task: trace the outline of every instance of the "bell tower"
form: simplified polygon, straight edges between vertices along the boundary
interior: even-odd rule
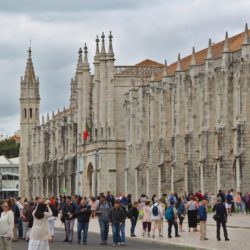
[[[24,197],[28,197],[28,182],[29,184],[28,175],[28,165],[31,160],[31,144],[32,128],[39,125],[39,107],[40,103],[39,86],[39,80],[40,79],[36,78],[32,60],[32,52],[30,47],[28,51],[28,56],[27,63],[24,75],[21,79],[20,88],[20,116],[21,139],[19,157],[19,176],[20,182],[19,191],[19,195]]]

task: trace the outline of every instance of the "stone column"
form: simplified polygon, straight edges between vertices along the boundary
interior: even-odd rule
[[[220,159],[216,159],[216,164],[217,170],[216,168],[217,174],[217,190],[220,190],[221,189],[220,185],[221,187],[221,174],[220,176],[221,168],[220,170],[221,166],[220,167],[221,164]]]
[[[158,197],[161,197],[161,180],[162,176],[161,175],[161,171],[162,165],[158,165]]]
[[[200,161],[199,168],[200,166],[200,188],[202,193],[204,193],[204,165],[203,161]]]
[[[240,169],[240,159],[239,157],[241,156],[236,156],[236,191],[239,192],[241,191],[241,184]]]
[[[171,193],[174,192],[174,167],[172,164],[171,169]]]

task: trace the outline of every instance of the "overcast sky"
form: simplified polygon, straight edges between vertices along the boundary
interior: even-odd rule
[[[0,134],[12,135],[19,127],[19,110],[20,78],[24,73],[27,57],[27,51],[30,39],[32,42],[32,56],[36,74],[40,80],[41,112],[46,113],[69,105],[70,87],[70,79],[74,76],[77,59],[77,51],[86,42],[89,48],[89,60],[92,64],[95,50],[95,37],[103,31],[107,34],[111,29],[114,37],[114,49],[117,65],[133,65],[147,58],[163,63],[165,59],[170,63],[175,61],[179,52],[183,57],[189,54],[193,45],[197,51],[206,47],[210,36],[213,43],[224,39],[225,31],[229,31],[229,37],[243,31],[246,22],[250,23],[250,1],[246,0],[124,0],[47,0],[40,1],[28,0],[0,0]]]

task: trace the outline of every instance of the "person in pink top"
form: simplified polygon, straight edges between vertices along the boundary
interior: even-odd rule
[[[142,236],[146,236],[145,235],[147,231],[148,237],[150,237],[151,227],[151,209],[150,202],[149,200],[145,202],[145,206],[142,208],[143,212],[143,216],[142,221],[143,231]]]

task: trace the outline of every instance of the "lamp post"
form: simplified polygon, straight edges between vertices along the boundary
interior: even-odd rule
[[[0,173],[0,199],[4,198],[2,196],[3,191],[2,193],[2,191],[3,187],[2,189],[2,176],[3,178],[2,173]]]

